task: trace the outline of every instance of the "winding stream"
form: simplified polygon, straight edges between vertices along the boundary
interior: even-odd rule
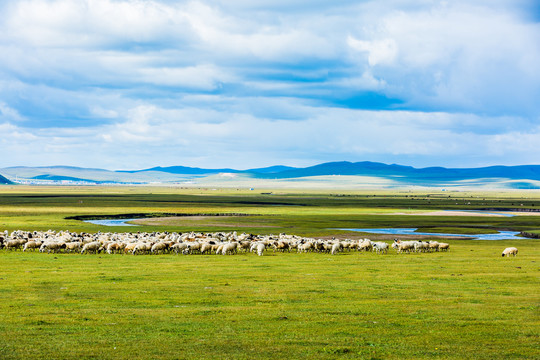
[[[507,239],[519,240],[519,239],[523,240],[525,238],[517,236],[520,232],[505,231],[501,231],[496,234],[462,234],[440,233],[419,232],[415,232],[418,228],[369,228],[367,229],[339,229],[342,230],[353,231],[377,234],[402,235],[426,235],[430,236],[459,237],[465,237],[477,240],[509,240]]]

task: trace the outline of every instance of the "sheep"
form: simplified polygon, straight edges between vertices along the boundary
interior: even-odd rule
[[[312,241],[298,245],[297,250],[298,248],[298,253],[305,252],[309,251],[309,250],[313,249],[314,245]]]
[[[257,250],[257,246],[262,242],[253,242],[250,246],[249,252],[253,252]]]
[[[86,244],[82,247],[81,254],[86,253],[92,252],[97,253],[101,247],[101,243],[99,241],[95,241]]]
[[[440,243],[439,243],[436,241],[429,241],[429,250],[439,251]]]
[[[197,242],[187,243],[187,248],[182,251],[187,254],[187,253],[191,254],[196,251],[200,251],[201,245],[201,243]]]
[[[375,250],[377,254],[381,254],[380,253],[386,254],[388,250],[388,244],[384,242],[373,242],[372,244],[374,252]]]
[[[127,245],[127,244],[119,242],[111,242],[106,246],[106,250],[108,254],[116,253],[116,252],[120,251],[126,247]]]
[[[518,249],[514,247],[510,247],[505,249],[504,249],[502,253],[502,257],[506,256],[509,257],[511,255],[516,256],[518,252]]]
[[[358,251],[367,251],[372,250],[372,244],[371,240],[367,239],[365,239],[360,243],[359,243],[358,247]]]
[[[281,240],[274,243],[273,248],[274,246],[274,251],[280,251],[284,252],[285,250],[290,251],[290,246],[289,242],[283,241]]]
[[[138,243],[136,242],[130,242],[132,243],[128,243],[124,248],[124,253],[132,252],[134,250]]]
[[[132,255],[136,255],[138,253],[147,253],[152,250],[151,249],[154,244],[153,242],[139,242],[134,248],[132,252]]]
[[[337,242],[333,244],[331,248],[331,254],[334,255],[338,252],[342,250],[342,246],[340,242]]]
[[[152,254],[160,253],[160,252],[162,253],[168,249],[169,248],[169,244],[166,242],[158,242],[151,247],[151,250],[150,250]]]
[[[417,242],[413,241],[402,241],[395,239],[393,244],[392,245],[393,248],[399,253],[401,253],[405,251],[409,253],[412,250],[414,250],[414,244]]]
[[[47,253],[50,253],[52,251],[53,253],[56,252],[65,247],[65,243],[57,242],[44,242],[41,246],[39,252],[43,252],[47,251]]]
[[[77,251],[81,250],[82,246],[82,243],[80,242],[68,242],[70,243],[66,243],[66,247],[65,245],[66,251],[70,252]]]
[[[223,246],[222,251],[222,255],[225,255],[230,253],[232,254],[237,252],[238,244],[238,242],[230,242],[232,243],[227,243]]]
[[[23,244],[25,244],[26,241],[25,241],[21,239],[16,239],[14,240],[10,240],[5,243],[6,250],[10,250],[12,249],[16,250],[22,248]]]
[[[209,241],[211,242],[205,242],[201,244],[200,249],[201,254],[210,253],[212,250],[213,244],[214,246],[213,241]]]
[[[265,245],[264,243],[260,242],[259,244],[258,242],[257,249],[257,254],[258,256],[262,256],[266,246]]]
[[[40,242],[42,241],[30,241],[26,243],[25,244],[23,248],[23,252],[27,251],[25,250],[35,249],[39,249],[42,243]]]
[[[448,251],[449,247],[449,244],[447,243],[439,243],[439,248],[438,246],[439,251]]]

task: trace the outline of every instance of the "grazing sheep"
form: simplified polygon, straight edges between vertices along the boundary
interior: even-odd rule
[[[364,239],[363,241],[359,243],[358,247],[358,251],[368,251],[372,250],[372,244],[371,240],[367,239]]]
[[[153,254],[162,253],[169,249],[169,244],[166,242],[158,242],[151,247],[151,253]]]
[[[262,256],[264,252],[265,248],[266,247],[264,243],[260,242],[259,244],[258,242],[257,249],[257,254],[258,256]]]
[[[183,253],[184,250],[188,248],[188,247],[187,243],[178,243],[171,246],[171,251],[174,251],[176,254]]]
[[[39,249],[42,243],[40,242],[42,241],[28,241],[24,246],[23,248],[23,252],[27,250],[33,249],[31,250]]]
[[[340,242],[337,242],[333,244],[331,248],[331,254],[334,255],[338,252],[342,250],[342,246]]]
[[[439,251],[448,251],[449,247],[449,244],[447,243],[439,243],[439,248],[438,246]]]
[[[281,251],[283,252],[287,250],[288,251],[290,251],[290,246],[289,242],[283,241],[279,241],[276,243],[274,243],[274,251]]]
[[[429,241],[429,250],[432,251],[439,251],[440,245],[441,244],[436,241]]]
[[[86,253],[92,252],[97,253],[101,247],[101,243],[99,241],[95,241],[86,244],[82,247],[81,254]]]
[[[403,241],[395,239],[393,244],[392,245],[393,248],[399,253],[405,252],[409,253],[413,250],[415,249],[415,245],[416,241]]]
[[[373,247],[373,250],[376,251],[377,254],[384,253],[382,254],[386,254],[388,250],[388,244],[384,242],[374,242],[372,243]]]
[[[511,255],[516,256],[518,252],[518,249],[514,247],[511,247],[504,249],[502,253],[502,257],[506,257],[505,256],[509,257]]]
[[[80,242],[68,242],[70,243],[66,243],[65,247],[67,252],[72,252],[77,251],[77,252],[82,249],[82,243]]]
[[[213,245],[214,245],[212,241],[210,242],[203,242],[205,243],[201,244],[200,249],[201,254],[210,253],[211,253]]]
[[[135,254],[158,254],[171,252],[187,254],[198,252],[202,254],[215,252],[217,254],[235,254],[241,251],[257,252],[259,256],[263,255],[265,250],[271,247],[276,251],[289,251],[294,248],[299,252],[312,252],[336,254],[347,250],[356,249],[365,251],[370,250],[380,253],[387,253],[388,244],[381,242],[373,242],[368,239],[361,239],[357,241],[348,239],[342,240],[337,239],[325,240],[284,234],[274,235],[263,235],[243,234],[239,235],[235,232],[225,233],[180,233],[156,232],[148,233],[144,232],[130,233],[74,233],[67,231],[36,231],[32,232],[17,230],[10,234],[6,232],[0,233],[0,246],[9,249],[23,248],[23,251],[40,248],[40,252],[69,252],[80,251],[81,254],[106,252],[112,254],[120,252]],[[437,248],[441,251],[448,250],[449,245],[445,243],[414,241],[400,241],[396,239],[392,245],[398,253],[415,251],[422,252]]]
[[[230,242],[232,243],[227,243],[223,246],[222,251],[222,255],[231,254],[233,254],[237,252],[238,244],[238,242]]]
[[[108,254],[111,254],[116,253],[120,251],[127,246],[127,244],[118,242],[112,242],[108,244],[106,248]]]
[[[21,239],[17,239],[15,240],[10,240],[5,243],[6,250],[14,250],[21,249],[25,243],[25,241]]]
[[[151,242],[147,243],[148,242],[139,242],[135,247],[132,252],[132,255],[136,255],[138,253],[146,253],[150,252],[152,247],[155,244]]]
[[[124,253],[132,252],[134,250],[138,243],[137,242],[133,242],[128,244],[124,247]]]
[[[313,249],[314,245],[312,241],[306,243],[298,245],[298,249],[297,247],[299,253],[304,252],[306,252]]]
[[[43,252],[47,251],[47,253],[50,253],[52,251],[53,253],[59,251],[63,248],[65,248],[65,243],[55,242],[44,242],[41,246],[39,252]]]

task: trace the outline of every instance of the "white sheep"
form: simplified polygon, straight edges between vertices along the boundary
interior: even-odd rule
[[[66,243],[65,248],[66,246],[66,251],[70,252],[75,251],[79,252],[78,251],[82,248],[82,243],[80,242],[68,242],[70,243]]]
[[[258,242],[257,248],[257,252],[258,256],[262,256],[266,246],[265,245],[264,243],[260,242],[259,244]]]
[[[372,243],[374,251],[376,251],[377,254],[384,253],[382,254],[386,254],[388,250],[388,244],[384,242],[374,242]]]
[[[342,250],[342,246],[340,242],[337,242],[333,244],[331,248],[331,254],[334,255],[338,252]]]
[[[449,247],[449,244],[447,243],[439,243],[439,245],[438,249],[441,251],[448,251]]]
[[[25,243],[23,250],[23,252],[27,250],[34,249],[39,249],[42,243],[39,241],[27,241],[29,242]]]
[[[394,242],[392,246],[398,253],[407,252],[409,253],[410,251],[415,249],[415,245],[416,241],[406,241],[394,240]]]
[[[359,243],[358,247],[358,251],[368,251],[372,250],[373,245],[372,244],[371,240],[367,239],[364,239],[363,241]]]
[[[151,253],[155,254],[156,253],[161,253],[165,251],[169,248],[169,244],[165,242],[158,242],[151,247]]]
[[[93,241],[95,242],[91,242],[84,245],[81,251],[81,254],[91,252],[97,253],[98,251],[101,247],[101,243],[98,241]]]
[[[41,245],[39,252],[43,252],[47,251],[47,253],[54,252],[56,252],[65,247],[65,243],[55,242],[46,242]]]
[[[509,257],[509,255],[513,255],[515,257],[517,255],[518,251],[518,249],[514,247],[510,247],[505,249],[504,249],[502,253],[502,257],[506,256]]]
[[[222,251],[222,255],[225,255],[230,253],[232,254],[237,252],[238,244],[238,242],[230,242],[232,243],[227,243],[223,246]]]

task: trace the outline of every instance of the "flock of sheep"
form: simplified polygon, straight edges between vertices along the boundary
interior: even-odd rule
[[[104,253],[113,254],[117,253],[137,255],[170,253],[183,254],[235,254],[239,252],[256,252],[260,257],[268,250],[279,251],[314,252],[335,254],[345,251],[372,251],[378,254],[386,254],[390,246],[385,242],[375,242],[368,239],[352,240],[348,239],[342,240],[335,239],[329,240],[309,238],[286,234],[272,235],[257,235],[233,232],[201,233],[172,233],[164,232],[142,233],[78,233],[67,231],[54,231],[50,230],[45,232],[35,231],[18,231],[0,233],[0,247],[8,250],[37,251],[51,253],[63,252],[70,253]],[[391,246],[398,253],[445,251],[449,249],[449,244],[435,241],[402,241],[395,239]]]

